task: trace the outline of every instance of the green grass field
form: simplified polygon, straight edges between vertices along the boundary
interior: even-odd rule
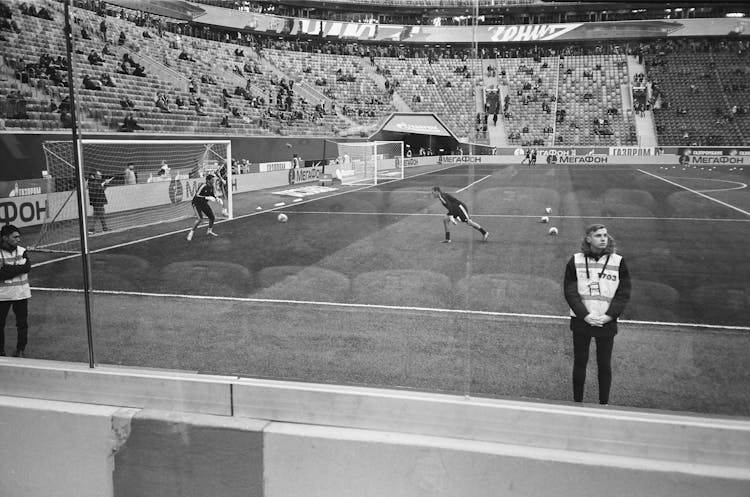
[[[181,369],[208,373],[414,389],[471,395],[568,401],[571,397],[572,346],[561,287],[565,262],[578,248],[585,225],[602,221],[616,238],[633,277],[633,296],[615,342],[612,403],[623,406],[750,416],[750,281],[750,265],[745,248],[750,236],[750,196],[746,171],[672,167],[570,167],[477,165],[414,170],[407,179],[367,188],[347,188],[268,212],[281,197],[268,190],[236,196],[236,219],[216,225],[220,238],[205,237],[202,230],[190,244],[184,239],[190,220],[92,238],[92,324],[97,363]],[[80,258],[52,261],[40,253],[35,260],[47,262],[32,271],[33,299],[28,357],[87,362]],[[441,244],[443,208],[428,192],[436,184],[467,202],[474,219],[491,231],[488,243],[466,225],[452,227],[453,244]],[[586,395],[587,402],[597,399],[595,361],[592,353]],[[538,222],[546,207],[552,208],[550,225]],[[278,209],[290,216],[288,224],[275,221]],[[552,224],[559,229],[558,237],[546,234]]]

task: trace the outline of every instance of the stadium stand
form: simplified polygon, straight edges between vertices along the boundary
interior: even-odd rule
[[[652,114],[658,145],[748,144],[748,71],[742,43],[728,39],[679,41],[651,40],[622,49],[603,42],[595,45],[555,44],[529,49],[481,50],[482,58],[472,58],[470,47],[436,54],[435,49],[351,45],[326,40],[324,44],[252,35],[229,40],[229,36],[171,23],[169,18],[153,16],[151,25],[142,21],[141,12],[123,9],[102,13],[73,6],[74,75],[81,129],[96,131],[130,131],[126,117],[145,133],[331,136],[356,133],[366,136],[392,111],[434,112],[461,140],[498,145],[489,139],[488,120],[497,112],[504,130],[503,143],[520,146],[587,145],[637,145],[635,102],[643,102],[643,110]],[[19,2],[12,3],[1,28],[5,39],[0,48],[0,116],[4,128],[27,130],[54,130],[71,126],[63,102],[68,93],[64,67],[65,45],[59,21],[64,14],[61,3],[48,0],[37,3],[49,13],[52,20],[23,13]],[[482,101],[486,89],[499,90],[500,106]],[[84,78],[95,79],[111,77],[114,82],[99,89],[95,81],[84,88]],[[631,73],[638,55],[645,66],[643,78]],[[633,97],[645,80],[648,95]],[[102,20],[107,26],[108,37],[99,30]],[[92,65],[92,54],[101,59]]]
[[[750,141],[747,131],[749,122],[747,112],[750,100],[747,81],[748,65],[741,49],[732,46],[723,40],[710,41],[686,41],[644,46],[648,79],[655,88],[655,107],[654,113],[659,142],[680,145],[749,145]]]

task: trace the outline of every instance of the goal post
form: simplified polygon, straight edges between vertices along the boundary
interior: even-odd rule
[[[193,213],[190,202],[198,187],[204,182],[207,174],[214,173],[214,184],[218,199],[222,197],[223,206],[217,203],[212,206],[218,216],[233,217],[231,151],[231,142],[227,140],[113,140],[79,139],[79,155],[87,188],[83,193],[89,234],[97,235],[105,231],[122,231],[135,228],[161,224],[191,217]],[[32,249],[75,253],[81,250],[77,196],[77,169],[74,159],[74,141],[46,141],[42,144],[47,166],[46,174],[52,186],[47,194],[47,206],[38,241]],[[93,209],[91,196],[100,197],[91,186],[92,182],[104,184],[104,200],[103,211]]]
[[[379,181],[404,178],[403,164],[404,152],[404,144],[400,141],[375,141],[371,142],[337,142],[338,152],[335,167],[336,177],[345,185],[364,184],[370,184],[377,185]]]

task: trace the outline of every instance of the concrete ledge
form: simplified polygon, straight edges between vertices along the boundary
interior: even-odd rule
[[[74,402],[190,412],[228,416],[232,414],[231,399],[231,383],[234,377],[209,376],[187,372],[156,370],[114,366],[98,366],[92,370],[87,364],[27,359],[22,360],[0,357],[0,395],[5,395]]]
[[[465,496],[480,497],[515,496],[534,497],[596,495],[612,497],[652,496],[667,497],[703,497],[707,496],[746,497],[750,488],[750,471],[739,469],[730,470],[641,459],[552,449],[545,449],[393,433],[273,423],[266,431],[266,497],[353,495],[364,497],[398,496]],[[289,477],[289,468],[294,468],[294,478]]]
[[[544,448],[653,459],[685,463],[750,468],[750,420],[741,418],[714,418],[633,410],[573,405],[559,405],[507,400],[485,399],[389,390],[260,380],[239,379],[234,386],[234,415],[277,421],[416,434]]]
[[[172,430],[191,440],[215,438],[230,446],[226,433],[242,433],[243,447],[255,447],[256,439],[244,432],[261,430],[256,420],[274,422],[265,432],[267,437],[292,433],[276,427],[286,424],[326,427],[330,432],[303,432],[295,443],[302,453],[317,450],[308,443],[313,438],[331,439],[327,444],[341,444],[352,430],[368,432],[364,439],[374,458],[399,459],[387,450],[377,451],[379,432],[398,445],[428,446],[431,442],[411,437],[438,437],[440,449],[427,451],[443,458],[443,447],[450,446],[451,454],[490,450],[494,458],[515,455],[514,461],[537,458],[561,465],[549,470],[580,463],[585,475],[589,466],[624,466],[632,472],[611,474],[636,483],[641,480],[638,472],[657,468],[665,474],[677,473],[700,479],[744,482],[750,496],[750,419],[707,417],[640,410],[464,397],[405,391],[199,375],[191,373],[108,366],[89,369],[87,365],[0,357],[0,395],[154,409],[168,414],[138,419],[133,423],[163,438],[172,445],[174,457],[187,457],[167,435]],[[144,453],[159,453],[159,448],[144,446]],[[203,459],[188,459],[179,464],[190,466]],[[348,473],[341,478],[356,479],[357,475]],[[129,459],[131,466],[137,464],[138,457]],[[119,425],[126,426],[130,421],[120,420]],[[504,459],[497,464],[512,464]],[[265,465],[270,472],[277,467]]]

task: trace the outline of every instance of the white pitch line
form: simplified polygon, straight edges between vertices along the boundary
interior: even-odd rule
[[[491,175],[488,175],[484,177],[474,182],[473,182],[465,187],[456,191],[456,193],[460,193],[468,189],[474,185],[491,177]]]
[[[436,308],[409,306],[398,306],[379,304],[368,304],[280,299],[271,299],[244,297],[213,296],[180,294],[101,290],[93,290],[92,293],[104,295],[121,295],[141,297],[176,298],[190,300],[202,300],[235,302],[285,304],[305,306],[318,306],[406,311],[485,316],[527,318],[558,320],[569,320],[570,316],[522,313]],[[717,325],[694,323],[624,320],[617,320],[623,324],[635,324],[659,326],[705,328],[745,331],[750,331],[750,326]],[[32,287],[34,291],[64,292],[71,293],[83,293],[82,289],[38,287]]]
[[[728,219],[706,218],[643,217],[633,216],[612,216],[590,215],[586,216],[580,215],[557,215],[551,214],[549,217],[559,219],[589,219],[593,218],[602,219],[629,220],[666,221],[679,221],[716,222],[732,222],[749,223],[750,219]],[[314,215],[318,215],[322,214],[327,215],[378,216],[387,215],[409,217],[443,217],[446,215],[439,213],[408,212],[368,212],[338,211],[334,213],[327,211],[295,211],[295,215],[305,214]],[[472,217],[485,218],[534,219],[538,220],[540,216],[536,214],[531,215],[513,214],[473,214]]]
[[[637,168],[638,171],[683,189],[690,192],[734,210],[739,212],[747,216],[750,216],[750,212],[744,210],[732,205],[704,194],[700,192],[677,183],[660,176],[654,174]]]
[[[687,179],[699,181],[708,181],[728,183],[733,184],[738,186],[731,188],[710,189],[706,189],[696,190],[703,193],[708,192],[717,192],[739,190],[746,188],[748,185],[744,183],[736,181],[725,180],[713,178],[705,178],[683,177],[665,176],[665,178],[672,178]]]

